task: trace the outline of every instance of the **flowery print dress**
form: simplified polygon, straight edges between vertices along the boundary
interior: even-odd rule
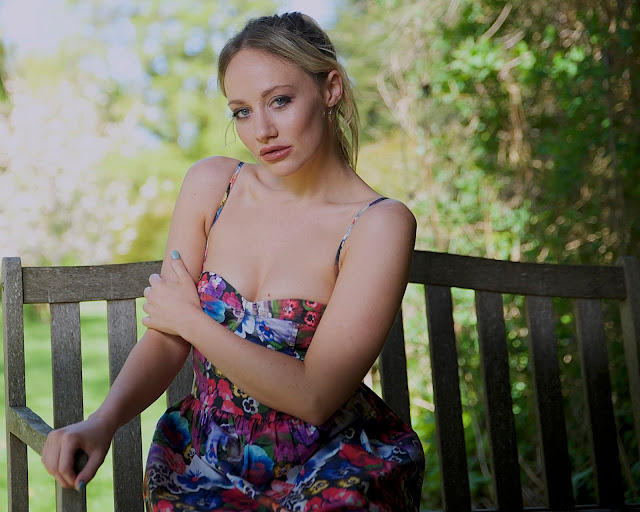
[[[144,489],[147,512],[198,511],[305,511],[356,510],[397,512],[418,510],[424,466],[423,450],[417,435],[369,388],[362,383],[343,406],[321,426],[314,426],[290,415],[265,406],[239,389],[219,371],[198,351],[194,349],[194,385],[192,393],[168,409],[158,422],[147,462]],[[326,305],[300,299],[248,301],[222,276],[204,271],[197,285],[203,311],[242,338],[299,359],[303,360]],[[240,169],[241,163],[236,170],[218,211],[217,219]]]

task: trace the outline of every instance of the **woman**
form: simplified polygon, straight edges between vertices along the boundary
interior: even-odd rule
[[[256,165],[216,156],[196,163],[186,174],[173,214],[161,275],[150,276],[142,322],[148,329],[133,351],[101,407],[85,421],[50,433],[41,457],[49,472],[65,487],[83,488],[102,463],[116,429],[153,402],[167,387],[193,347],[195,380],[192,393],[166,411],[158,424],[149,454],[145,478],[145,500],[148,510],[390,510],[418,510],[424,462],[421,445],[415,433],[361,382],[381,350],[405,290],[415,238],[415,218],[402,203],[379,196],[353,170],[357,148],[357,115],[348,79],[326,34],[307,16],[295,13],[254,19],[224,47],[219,59],[219,85],[228,100],[238,135],[256,159]],[[72,454],[80,447],[90,456],[85,468],[76,475],[72,469]]]

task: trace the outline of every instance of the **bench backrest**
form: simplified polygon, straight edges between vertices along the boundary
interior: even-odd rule
[[[546,503],[540,505],[557,511],[574,509],[572,478],[560,382],[553,301],[555,297],[569,298],[575,301],[576,335],[578,343],[591,443],[597,505],[580,510],[609,510],[624,506],[623,482],[614,416],[603,315],[603,298],[619,301],[623,338],[636,438],[640,440],[640,264],[634,257],[625,257],[615,266],[594,266],[521,263],[422,251],[415,251],[409,283],[424,284],[443,507],[448,511],[462,512],[472,510],[463,425],[456,334],[454,328],[451,287],[475,290],[475,309],[489,442],[493,497],[498,510],[522,510],[523,504],[514,420],[502,294],[524,295],[532,375],[535,393]],[[402,315],[400,311],[381,356],[381,376],[383,397],[405,418],[409,418],[409,396],[406,390],[406,366]],[[640,510],[640,503],[628,509]]]
[[[28,496],[27,445],[41,455],[46,436],[52,428],[26,406],[23,304],[49,304],[51,323],[51,356],[53,387],[53,429],[83,420],[82,367],[80,344],[80,303],[87,301],[107,301],[109,373],[111,383],[115,380],[129,352],[137,341],[136,298],[141,297],[150,274],[159,272],[162,262],[147,262],[117,265],[73,267],[22,267],[19,258],[2,258],[2,291],[7,438],[9,512],[29,511]],[[114,502],[115,510],[126,512],[143,511],[142,490],[142,447],[140,418],[136,417],[117,431],[112,447]],[[56,485],[56,511],[86,511],[86,495]],[[190,358],[167,391],[167,405],[171,404],[188,393],[192,382],[192,363]]]
[[[624,501],[603,324],[602,299],[620,300],[626,360],[632,399],[636,435],[640,440],[640,266],[635,258],[623,258],[618,266],[578,266],[516,263],[421,251],[415,251],[410,282],[424,285],[443,502],[445,511],[471,511],[471,503],[461,404],[457,344],[454,326],[451,287],[475,290],[477,323],[489,439],[493,491],[498,510],[522,510],[522,498],[512,403],[502,293],[525,295],[545,486],[548,507],[553,510],[571,510],[574,506],[570,466],[557,358],[553,297],[575,298],[577,330],[591,434],[598,503],[592,510],[606,510],[624,505]],[[78,267],[22,267],[19,258],[2,259],[2,293],[8,465],[9,512],[28,510],[27,445],[40,453],[50,427],[37,414],[26,407],[23,304],[39,303],[50,304],[54,428],[78,421],[83,417],[79,303],[85,301],[107,301],[110,379],[112,383],[137,339],[135,299],[141,296],[149,275],[160,270],[160,262]],[[140,421],[138,417],[117,432],[113,445],[114,497],[115,511],[142,511],[141,487],[142,475]],[[379,361],[383,398],[404,418],[410,421],[403,320],[400,310]],[[57,510],[86,511],[85,495],[56,487]],[[172,403],[188,392],[192,378],[189,360],[168,391],[167,402]]]

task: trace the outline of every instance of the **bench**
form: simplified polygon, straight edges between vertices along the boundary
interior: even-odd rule
[[[450,512],[464,512],[472,510],[464,429],[452,288],[474,290],[479,352],[481,358],[491,474],[492,495],[497,510],[515,511],[524,509],[513,412],[503,300],[503,293],[524,296],[544,488],[547,501],[538,504],[536,510],[569,511],[640,510],[640,504],[625,504],[606,344],[603,300],[619,302],[628,384],[632,401],[634,437],[640,440],[640,263],[633,257],[622,258],[616,266],[592,266],[519,263],[415,250],[410,282],[424,285],[443,509]],[[135,298],[140,297],[150,274],[159,271],[160,262],[73,267],[22,267],[20,258],[2,258],[2,289],[9,512],[28,511],[27,445],[40,454],[50,426],[26,406],[23,304],[50,304],[54,428],[83,419],[79,302],[107,300],[107,313],[110,377],[112,382],[137,339]],[[576,507],[575,503],[559,368],[553,300],[564,296],[575,302],[575,324],[585,396],[597,504]],[[118,431],[112,445],[115,511],[142,511],[142,455],[140,422],[138,417]],[[404,418],[410,422],[411,403],[408,391],[403,315],[400,310],[377,364],[383,398]],[[86,511],[86,494],[56,487],[56,511]],[[189,392],[192,378],[189,360],[168,391],[167,402],[172,403]]]

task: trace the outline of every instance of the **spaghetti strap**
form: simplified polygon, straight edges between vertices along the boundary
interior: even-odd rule
[[[212,223],[207,234],[207,238],[206,243],[203,263],[203,267],[206,261],[207,257],[208,247],[209,238],[211,230],[216,222],[223,208],[226,203],[231,190],[234,185],[240,170],[244,164],[244,162],[240,161],[237,166],[230,180],[226,190],[220,202]]]
[[[334,266],[335,272],[335,276],[337,277],[339,270],[339,260],[342,248],[343,248],[344,244],[352,230],[354,225],[360,216],[368,209],[372,206],[389,198],[386,197],[380,197],[370,203],[361,209],[359,213],[355,217],[352,222],[349,226],[340,243],[336,254]]]

